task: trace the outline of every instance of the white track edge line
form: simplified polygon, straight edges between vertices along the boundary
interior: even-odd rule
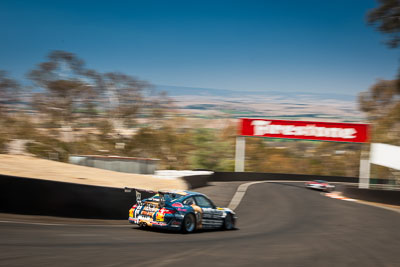
[[[302,181],[282,180],[278,180],[280,181],[272,180],[267,180],[263,181],[258,181],[241,184],[238,188],[232,199],[228,206],[229,209],[234,210],[237,208],[244,196],[249,186],[260,183],[270,183],[289,182],[293,182],[304,183],[307,181]]]

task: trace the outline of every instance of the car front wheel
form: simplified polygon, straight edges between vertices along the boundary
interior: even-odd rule
[[[234,219],[232,215],[233,214],[227,214],[227,215],[224,220],[223,228],[226,230],[231,230],[235,228],[235,224]]]

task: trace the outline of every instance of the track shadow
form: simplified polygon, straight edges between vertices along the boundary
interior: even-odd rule
[[[138,231],[149,232],[153,232],[157,233],[170,235],[171,234],[178,234],[187,235],[187,233],[184,233],[179,230],[171,230],[159,228],[149,227],[144,227],[133,226],[131,229]],[[231,229],[233,230],[215,229],[201,229],[191,233],[189,235],[205,233],[211,233],[209,232],[216,233],[223,233],[229,231],[237,231],[240,229],[236,227],[237,228]]]

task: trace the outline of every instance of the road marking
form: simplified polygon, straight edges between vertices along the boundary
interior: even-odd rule
[[[260,183],[272,183],[289,182],[293,182],[304,183],[307,181],[298,181],[286,180],[274,181],[270,180],[266,180],[264,181],[260,181],[245,183],[240,185],[237,190],[231,201],[228,206],[229,209],[234,210],[237,208],[244,196],[249,186]]]
[[[389,207],[384,205],[384,204],[379,203],[369,202],[361,200],[348,198],[341,195],[341,193],[337,192],[333,192],[335,193],[325,193],[324,195],[331,198],[337,199],[354,202],[361,204],[375,207],[392,211],[399,213],[400,213],[400,208]]]
[[[232,210],[235,210],[240,203],[246,192],[248,187],[251,185],[259,183],[264,183],[268,181],[259,181],[257,182],[251,182],[243,184],[240,185],[237,190],[230,203],[229,202],[228,208]]]
[[[37,225],[48,226],[52,226],[56,225],[59,226],[63,226],[66,224],[59,224],[45,223],[41,223],[27,222],[19,221],[5,220],[1,220],[0,223],[9,223],[26,224]]]

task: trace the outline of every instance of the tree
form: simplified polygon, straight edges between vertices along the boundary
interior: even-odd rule
[[[0,70],[0,115],[1,117],[6,116],[5,112],[7,107],[10,102],[18,100],[17,99],[18,91],[20,90],[20,86],[17,81],[11,78],[9,78],[6,71]]]
[[[18,91],[20,90],[20,86],[18,82],[13,79],[8,77],[7,71],[0,70],[0,153],[5,152],[6,144],[9,138],[10,131],[11,127],[10,126],[13,122],[9,115],[8,109],[12,107],[10,104],[18,100]]]
[[[398,90],[397,84],[399,84],[399,80],[380,80],[367,91],[360,94],[359,99],[360,108],[367,114],[368,120],[372,123],[371,141],[376,142],[390,144],[400,146],[400,93]],[[382,178],[387,177],[394,177],[390,170],[390,169],[373,165],[371,171],[374,177],[378,177]]]
[[[109,100],[106,110],[113,122],[115,128],[120,128],[126,125],[134,124],[131,121],[136,118],[140,109],[144,106],[145,100],[144,102],[143,92],[151,86],[146,82],[125,74],[116,72],[110,72],[96,76],[96,84],[103,97]]]
[[[168,97],[167,92],[163,91],[159,92],[156,92],[152,90],[150,93],[146,102],[146,105],[149,111],[147,117],[152,120],[156,123],[160,123],[160,119],[161,120],[167,115],[166,112],[171,109],[172,109],[173,105],[172,106],[173,101]]]
[[[366,113],[369,121],[373,124],[372,141],[379,142],[383,142],[395,145],[400,145],[400,93],[397,86],[399,82],[398,80],[380,80],[366,92],[362,92],[359,96],[360,109]]]
[[[360,109],[367,114],[369,120],[373,121],[387,116],[390,111],[397,105],[399,92],[397,92],[396,87],[397,80],[380,80],[370,88],[369,91],[360,93],[359,98]]]
[[[377,27],[380,32],[387,34],[391,37],[386,43],[389,47],[394,48],[398,47],[400,44],[400,0],[377,0],[380,2],[380,6],[371,10],[367,15],[367,20],[369,24]]]
[[[53,51],[48,56],[48,61],[38,64],[36,68],[27,75],[34,83],[39,88],[39,92],[35,94],[33,98],[34,106],[41,112],[47,114],[55,125],[61,124],[62,125],[72,126],[74,119],[78,116],[79,112],[92,112],[95,104],[96,88],[93,80],[95,72],[87,70],[84,66],[84,61],[80,59],[75,55],[71,53],[63,51]]]
[[[372,141],[381,142],[396,145],[400,145],[400,67],[399,69],[396,80],[388,81],[379,81],[366,92],[360,94],[359,101],[361,109],[366,112],[370,120],[373,124]],[[377,8],[371,10],[367,15],[367,20],[370,25],[376,26],[379,31],[389,36],[389,40],[385,43],[391,48],[398,48],[400,45],[400,0],[379,0],[380,4]],[[390,176],[388,168],[377,168],[374,166],[371,171],[379,176],[378,177]]]
[[[220,160],[218,156],[218,148],[215,142],[216,137],[214,132],[209,129],[200,128],[202,129],[196,129],[193,138],[193,143],[196,147],[193,153],[192,160],[192,166],[196,169],[202,169],[215,170],[218,165],[218,161]]]
[[[400,43],[400,0],[379,0],[380,4],[377,8],[371,10],[367,15],[367,20],[370,25],[376,26],[378,30],[385,34],[389,35],[389,40],[385,43],[391,48],[395,48],[399,47]],[[400,93],[400,66],[397,75],[397,81],[396,85],[398,93]]]

